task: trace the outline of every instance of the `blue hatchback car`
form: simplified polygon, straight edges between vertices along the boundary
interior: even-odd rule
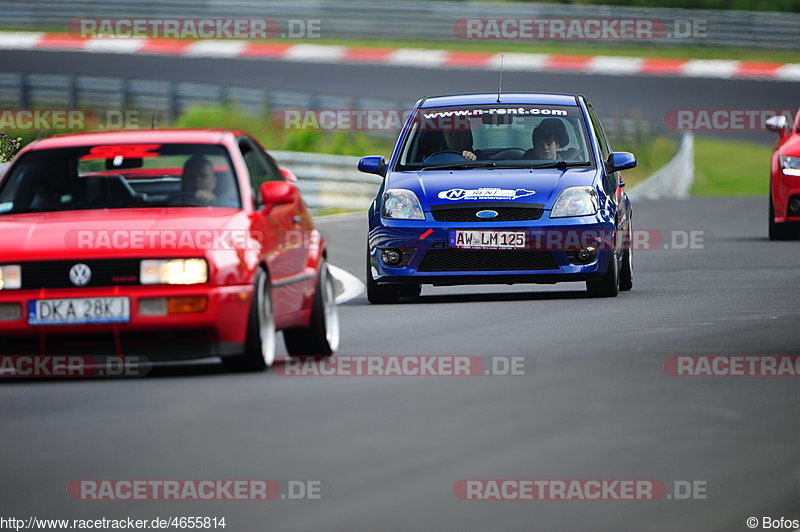
[[[360,159],[359,171],[384,176],[384,181],[370,209],[366,264],[368,298],[371,303],[391,303],[421,294],[421,284],[444,285],[585,282],[589,296],[612,297],[633,286],[631,205],[618,172],[637,165],[632,153],[612,151],[594,108],[583,95],[525,93],[441,95],[420,99],[410,113],[389,162],[376,156]]]

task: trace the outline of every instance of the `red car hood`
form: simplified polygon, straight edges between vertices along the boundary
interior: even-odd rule
[[[108,245],[109,239],[102,240],[99,236],[108,237],[118,231],[122,231],[122,242],[129,242],[135,231],[146,231],[149,239],[151,234],[194,234],[198,231],[248,230],[249,226],[249,217],[243,210],[228,208],[166,208],[160,209],[148,208],[144,209],[116,209],[0,215],[0,263],[36,260],[50,260],[88,258],[117,258],[151,256],[178,256],[186,254],[186,249],[146,249],[128,244],[118,247]],[[80,234],[85,239],[79,241]]]

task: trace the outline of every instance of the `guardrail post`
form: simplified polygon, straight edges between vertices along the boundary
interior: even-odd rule
[[[25,73],[20,75],[20,80],[18,90],[18,107],[22,109],[27,109],[29,106],[29,75]]]
[[[179,107],[178,82],[171,81],[169,88],[169,92],[168,111],[169,115],[168,120],[173,123],[177,118],[180,110]]]
[[[76,109],[78,105],[78,75],[74,75],[70,77],[68,96],[68,108],[72,109]]]

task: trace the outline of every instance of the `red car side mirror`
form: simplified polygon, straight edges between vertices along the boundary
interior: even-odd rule
[[[265,206],[285,204],[293,202],[296,196],[297,192],[296,188],[292,185],[286,182],[280,181],[269,181],[262,184],[260,188],[260,192],[262,201]]]

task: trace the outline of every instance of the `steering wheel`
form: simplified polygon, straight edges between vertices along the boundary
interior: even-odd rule
[[[426,158],[422,163],[437,162],[453,162],[462,160],[466,161],[467,159],[462,155],[462,151],[452,150],[443,150],[435,153]],[[457,156],[457,159],[452,157],[453,156]]]

